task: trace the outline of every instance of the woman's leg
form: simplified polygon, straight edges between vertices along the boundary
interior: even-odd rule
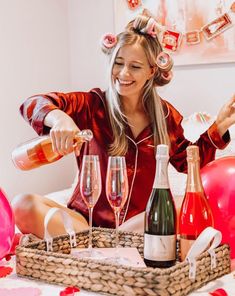
[[[17,195],[12,201],[12,207],[14,212],[16,225],[22,233],[31,233],[35,235],[40,238],[44,238],[44,219],[49,209],[53,207],[61,208],[65,211],[71,216],[73,223],[74,228],[75,232],[83,230],[88,229],[88,224],[85,218],[80,214],[57,203],[45,197],[39,195],[31,194]],[[56,213],[50,221],[48,225],[48,229],[49,233],[53,236],[60,235],[66,233],[65,229],[64,229],[60,214]]]
[[[141,233],[144,233],[144,218],[145,212],[142,212],[132,217],[119,226],[119,229],[122,231],[129,231]]]

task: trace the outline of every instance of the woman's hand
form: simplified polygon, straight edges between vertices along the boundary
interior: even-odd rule
[[[216,120],[217,127],[221,137],[224,135],[224,134],[228,129],[230,127],[234,124],[235,124],[235,95],[233,95],[233,96],[220,110]]]
[[[78,156],[82,143],[80,143],[76,144],[75,142],[76,134],[80,131],[78,127],[75,123],[72,118],[62,111],[57,109],[48,113],[44,120],[44,124],[47,126],[51,127],[50,134],[50,138],[51,136],[53,150],[57,152],[61,155],[65,155],[75,150],[76,155]]]

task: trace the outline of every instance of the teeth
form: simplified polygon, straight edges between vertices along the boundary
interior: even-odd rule
[[[132,81],[124,81],[119,79],[119,83],[122,84],[128,85],[132,84]]]

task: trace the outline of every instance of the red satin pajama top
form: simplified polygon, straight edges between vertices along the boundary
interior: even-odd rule
[[[20,108],[21,113],[24,118],[35,130],[40,135],[49,133],[49,128],[44,126],[43,122],[46,115],[52,110],[59,108],[71,116],[80,129],[92,129],[94,136],[91,145],[89,153],[99,155],[100,159],[102,179],[102,193],[97,203],[94,208],[93,220],[94,226],[107,227],[115,227],[115,223],[114,214],[106,198],[105,191],[105,179],[107,166],[108,152],[108,145],[112,143],[113,137],[108,115],[105,94],[99,89],[94,89],[89,92],[74,92],[66,94],[62,93],[51,93],[44,95],[37,95],[29,98],[24,102]],[[125,131],[129,140],[129,147],[126,155],[126,159],[129,187],[129,194],[128,199],[120,215],[120,221],[124,221],[137,214],[145,210],[146,204],[150,195],[155,175],[155,165],[156,163],[154,151],[153,136],[151,125],[149,125],[135,139],[128,125]],[[182,116],[169,102],[162,100],[163,107],[165,112],[169,136],[171,141],[170,158],[170,162],[179,172],[187,172],[186,151],[186,147],[192,143],[185,138],[181,124]],[[218,133],[216,124],[214,122],[207,131],[202,134],[195,144],[199,146],[200,150],[201,167],[214,159],[216,148],[224,149],[230,140],[229,131],[221,138]],[[68,207],[77,210],[88,219],[88,211],[79,191],[79,185],[78,183],[68,204]],[[84,152],[82,149],[80,156],[76,160],[80,168],[82,156]]]

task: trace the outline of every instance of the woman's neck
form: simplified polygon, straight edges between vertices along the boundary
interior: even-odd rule
[[[123,111],[127,118],[127,121],[134,137],[135,138],[149,125],[150,121],[149,116],[147,115],[145,110],[141,99],[135,100],[136,99],[131,100],[130,98],[124,99],[126,98],[122,98],[122,105]]]
[[[123,98],[121,99],[122,103],[122,106],[124,114],[127,116],[130,114],[137,113],[141,112],[141,114],[144,110],[143,104],[141,99],[136,98],[132,99],[128,98]]]

